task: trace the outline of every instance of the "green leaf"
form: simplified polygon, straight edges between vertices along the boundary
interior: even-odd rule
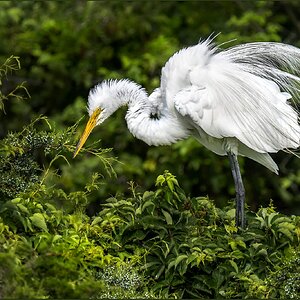
[[[15,204],[20,202],[21,200],[22,202],[22,198],[15,198],[11,200],[12,201],[10,202]]]
[[[93,226],[97,224],[102,221],[102,217],[97,216],[97,217],[94,218],[91,224]]]
[[[267,226],[270,227],[272,226],[272,221],[274,217],[278,216],[278,213],[276,212],[274,212],[270,214],[269,215],[267,218]]]
[[[58,240],[62,238],[62,236],[57,234],[55,235],[54,236],[52,240],[52,243],[54,243]]]
[[[181,254],[183,255],[180,255],[176,258],[174,266],[175,266],[175,269],[181,261],[188,258],[189,257],[185,254]]]
[[[30,221],[31,220],[33,225],[45,231],[48,231],[47,225],[46,224],[45,219],[42,213],[36,213],[30,217]]]
[[[278,231],[285,235],[287,237],[292,241],[293,239],[293,235],[291,231],[289,230],[291,229],[285,228],[280,228]]]
[[[141,267],[141,269],[146,269],[144,270],[150,269],[152,269],[150,268],[154,266],[158,266],[162,263],[158,261],[151,261],[153,262],[148,262]]]
[[[217,269],[213,271],[212,276],[211,287],[212,287],[216,290],[218,290],[223,282],[225,277],[224,276],[222,273],[222,269]]]
[[[208,288],[206,283],[204,282],[206,281],[202,282],[203,279],[199,276],[196,277],[198,278],[193,277],[198,280],[193,280],[192,283],[192,288],[198,290],[202,291],[206,293],[211,294],[211,290]],[[187,291],[188,293],[190,292],[188,291]],[[197,298],[196,296],[195,298]],[[200,298],[199,296],[198,298]]]
[[[155,276],[156,281],[161,275],[165,268],[165,267],[163,264],[160,269],[156,275]]]
[[[167,180],[167,184],[169,188],[173,193],[174,190],[174,184],[172,180]]]
[[[171,216],[168,212],[162,209],[162,212],[168,225],[172,225],[173,223],[172,217]]]
[[[145,209],[150,206],[155,206],[152,200],[149,200],[147,201],[142,205],[141,212],[144,212]]]
[[[238,250],[234,250],[233,252],[232,250],[231,257],[238,259],[242,259],[246,257],[245,256],[248,254],[241,252],[243,251]]]
[[[21,211],[27,214],[29,214],[29,211],[23,204],[19,203],[18,202],[17,206]]]
[[[262,249],[260,249],[256,254],[257,256],[261,255],[267,257],[268,255],[268,253],[266,249],[264,248]]]
[[[156,180],[156,185],[155,183],[156,186],[161,185],[162,186],[165,181],[165,177],[163,175],[159,175]]]
[[[189,255],[186,263],[189,264],[195,260],[196,258],[197,260],[197,255],[192,253],[192,254]]]
[[[173,266],[174,268],[175,264],[176,260],[174,259],[168,264],[167,271],[169,271]]]
[[[229,262],[233,268],[234,268],[236,273],[238,273],[239,269],[238,271],[238,267],[235,261],[231,260],[229,260]]]

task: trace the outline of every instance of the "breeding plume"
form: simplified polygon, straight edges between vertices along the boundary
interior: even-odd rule
[[[244,212],[245,193],[237,159],[238,155],[245,156],[261,164],[278,175],[278,167],[269,154],[284,150],[297,149],[300,143],[300,127],[298,123],[298,114],[295,105],[300,93],[300,49],[283,43],[262,42],[243,44],[222,50],[212,44],[211,40],[204,40],[193,46],[180,50],[169,59],[162,70],[160,86],[149,96],[141,86],[127,79],[104,81],[91,89],[88,98],[88,111],[90,118],[74,153],[74,157],[78,154],[93,128],[101,123],[123,105],[129,106],[126,118],[128,128],[133,135],[150,145],[168,145],[192,136],[208,149],[219,155],[228,155],[236,189],[236,225],[243,227],[245,223]]]

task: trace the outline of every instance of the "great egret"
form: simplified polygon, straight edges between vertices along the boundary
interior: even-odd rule
[[[193,135],[205,147],[219,155],[228,155],[236,190],[236,225],[241,227],[245,225],[244,209],[245,193],[237,158],[237,155],[245,156],[263,165],[278,175],[278,167],[269,154],[280,150],[297,149],[300,144],[300,127],[298,123],[298,114],[291,104],[291,100],[299,97],[300,87],[300,49],[283,43],[261,42],[242,44],[222,51],[208,39],[193,46],[180,50],[169,59],[162,70],[160,86],[149,96],[141,86],[127,79],[104,81],[91,89],[88,98],[88,111],[90,118],[74,153],[75,158],[94,127],[100,124],[123,105],[128,105],[126,119],[129,131],[136,137],[151,145],[168,145]]]

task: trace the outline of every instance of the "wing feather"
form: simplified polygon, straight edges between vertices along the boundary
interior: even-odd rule
[[[296,65],[300,66],[300,49],[293,47],[286,47],[281,44],[271,43],[253,43],[248,45],[237,46],[225,51],[216,53],[214,49],[206,63],[190,65],[186,80],[189,84],[175,93],[173,100],[176,110],[183,116],[188,116],[196,126],[200,127],[209,135],[216,138],[234,137],[250,148],[260,153],[273,152],[288,148],[294,149],[299,147],[300,129],[298,122],[298,112],[290,105],[290,98],[298,96],[300,80],[296,71]]]

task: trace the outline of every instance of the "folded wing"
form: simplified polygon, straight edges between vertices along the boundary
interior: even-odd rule
[[[290,92],[297,92],[297,85],[289,81],[297,81],[298,77],[287,72],[279,70],[275,64],[266,59],[266,53],[263,57],[256,56],[256,64],[253,63],[253,59],[247,59],[247,50],[244,45],[235,55],[235,51],[228,52],[224,51],[213,55],[206,66],[194,66],[189,73],[190,86],[181,89],[175,96],[174,101],[175,107],[182,116],[187,116],[208,135],[218,139],[233,137],[251,149],[260,153],[275,152],[288,148],[294,149],[299,147],[300,129],[298,122],[298,113],[289,102],[292,97]],[[265,61],[266,70],[262,69]],[[268,74],[273,70],[273,75]],[[279,83],[282,82],[280,91]]]

